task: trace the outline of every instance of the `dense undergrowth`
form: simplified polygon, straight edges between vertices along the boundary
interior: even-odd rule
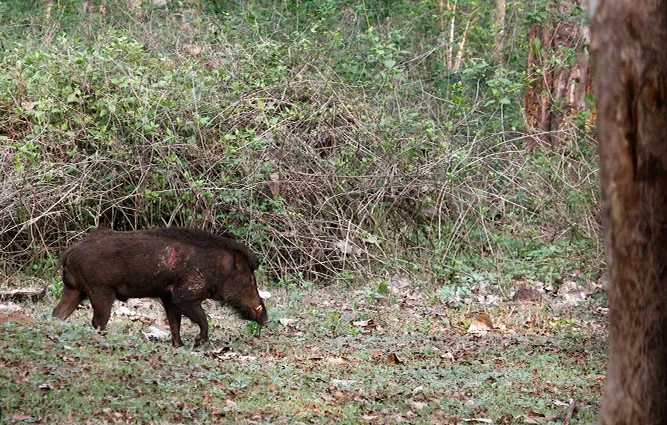
[[[26,4],[9,1],[0,6],[5,31],[0,37],[0,258],[5,271],[51,272],[61,249],[96,225],[125,229],[159,226],[191,226],[230,231],[262,255],[264,272],[271,281],[289,285],[406,273],[428,282],[455,289],[482,279],[502,283],[517,276],[551,282],[575,269],[595,274],[601,261],[598,234],[596,152],[592,141],[583,131],[556,135],[558,146],[545,146],[521,127],[522,72],[518,45],[513,46],[503,69],[484,56],[494,35],[485,33],[483,23],[492,18],[482,15],[470,36],[471,56],[456,74],[443,67],[434,1],[387,6],[382,2],[244,2],[224,5],[202,2],[202,9],[193,9],[187,1],[130,9],[125,2],[107,2],[103,13],[80,11],[80,2],[67,1]]]

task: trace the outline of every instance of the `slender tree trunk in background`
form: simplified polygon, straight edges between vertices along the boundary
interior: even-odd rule
[[[454,68],[454,55],[455,33],[455,26],[456,12],[457,0],[455,0],[451,4],[449,0],[447,2],[447,10],[450,11],[451,9],[451,14],[449,27],[448,46],[446,52],[446,67],[450,70]]]
[[[602,0],[594,13],[592,24],[592,46],[596,61],[595,89],[601,162],[602,210],[605,227],[606,258],[610,278],[609,295],[609,361],[600,417],[600,425],[622,424],[667,425],[667,53],[667,2],[651,0]]]
[[[465,58],[466,46],[469,34],[469,30],[473,27],[477,19],[477,8],[468,13],[458,14],[457,10],[458,0],[438,0],[438,5],[439,25],[443,44],[446,46],[443,52],[443,61],[444,67],[452,71],[457,71],[461,68]],[[467,18],[462,34],[457,34],[457,26],[461,25],[456,21],[460,15]],[[445,26],[445,18],[449,16],[449,23]]]
[[[503,50],[505,35],[505,20],[506,4],[505,0],[495,0],[496,8],[496,19],[495,21],[497,34],[496,32],[494,47],[494,55],[498,64],[502,69],[503,65]]]
[[[587,28],[575,12],[581,5],[582,0],[573,0],[561,1],[553,0],[548,7],[549,17],[546,21],[534,23],[529,32],[529,54],[527,62],[527,72],[531,80],[526,88],[525,97],[525,119],[527,127],[541,134],[541,138],[548,143],[554,145],[558,144],[559,140],[554,133],[559,131],[572,129],[576,125],[572,118],[577,113],[586,109],[585,95],[589,87],[589,54],[585,45],[589,37]]]

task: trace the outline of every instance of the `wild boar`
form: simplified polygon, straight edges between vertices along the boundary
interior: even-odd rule
[[[264,324],[268,319],[266,307],[258,292],[254,272],[260,263],[247,247],[229,237],[217,236],[206,231],[186,228],[163,228],[134,231],[114,231],[106,229],[95,230],[66,250],[61,258],[63,287],[60,303],[54,308],[52,316],[63,319],[67,318],[87,296],[90,300],[93,310],[92,327],[102,330],[106,327],[114,301],[148,297],[160,299],[165,309],[171,332],[174,347],[183,345],[180,335],[180,325],[183,314],[199,326],[200,332],[195,341],[195,347],[209,340],[207,318],[201,304],[204,299],[214,299],[235,309],[242,318]]]

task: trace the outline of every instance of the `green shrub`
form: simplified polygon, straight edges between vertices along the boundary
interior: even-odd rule
[[[501,273],[500,260],[535,261],[535,256],[526,257],[526,246],[559,246],[557,253],[539,256],[576,258],[577,263],[597,262],[599,252],[594,155],[584,133],[572,136],[562,149],[530,148],[529,136],[519,133],[521,76],[517,71],[494,69],[488,60],[470,61],[460,73],[435,75],[442,62],[428,57],[416,68],[407,67],[421,44],[434,41],[434,22],[421,20],[413,27],[391,26],[416,10],[406,6],[391,11],[377,3],[363,10],[348,2],[306,2],[303,11],[289,1],[276,8],[252,2],[222,10],[215,2],[205,3],[202,15],[187,14],[187,4],[171,3],[168,9],[149,5],[130,13],[111,1],[104,15],[76,13],[75,3],[58,2],[48,16],[27,18],[19,5],[6,6],[10,22],[27,30],[7,33],[0,61],[0,165],[3,178],[0,184],[0,254],[8,268],[25,268],[36,258],[51,258],[90,227],[107,226],[120,230],[157,226],[194,226],[229,231],[260,253],[269,279],[330,280],[360,275],[412,273],[452,288],[470,285],[469,270],[480,269]],[[572,254],[581,251],[581,243],[596,253],[587,258]],[[478,34],[475,42],[482,46],[485,38]],[[473,87],[482,87],[483,93],[472,94]]]

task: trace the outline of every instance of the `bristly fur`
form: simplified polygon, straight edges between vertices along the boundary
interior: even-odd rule
[[[235,240],[231,234],[225,232],[223,235],[216,235],[200,229],[179,227],[170,227],[168,228],[159,228],[147,229],[142,232],[162,237],[176,239],[200,247],[218,247],[239,252],[246,257],[249,266],[254,272],[259,266],[259,259],[252,253],[248,247]],[[110,229],[98,228],[93,230],[89,233],[93,233],[114,232]],[[67,252],[61,256],[61,264]]]
[[[202,230],[183,228],[164,228],[133,231],[114,231],[107,229],[93,229],[86,237],[72,245],[61,257],[63,273],[63,290],[60,301],[51,315],[63,319],[68,318],[85,298],[89,298],[93,309],[93,327],[104,330],[110,318],[112,306],[115,300],[125,301],[131,298],[156,298],[161,300],[166,312],[174,346],[181,346],[180,326],[183,314],[199,326],[200,332],[195,341],[196,346],[208,340],[208,321],[201,304],[205,299],[215,299],[230,305],[245,319],[265,323],[268,319],[266,308],[259,294],[253,271],[258,267],[258,260],[246,246],[227,236],[218,236]]]
[[[211,246],[215,246],[236,251],[244,255],[248,262],[249,267],[254,271],[259,267],[259,260],[250,250],[247,246],[236,241],[231,234],[225,233],[221,236],[200,229],[178,227],[164,228],[149,229],[148,232],[167,237],[172,237],[189,242],[202,247]]]

